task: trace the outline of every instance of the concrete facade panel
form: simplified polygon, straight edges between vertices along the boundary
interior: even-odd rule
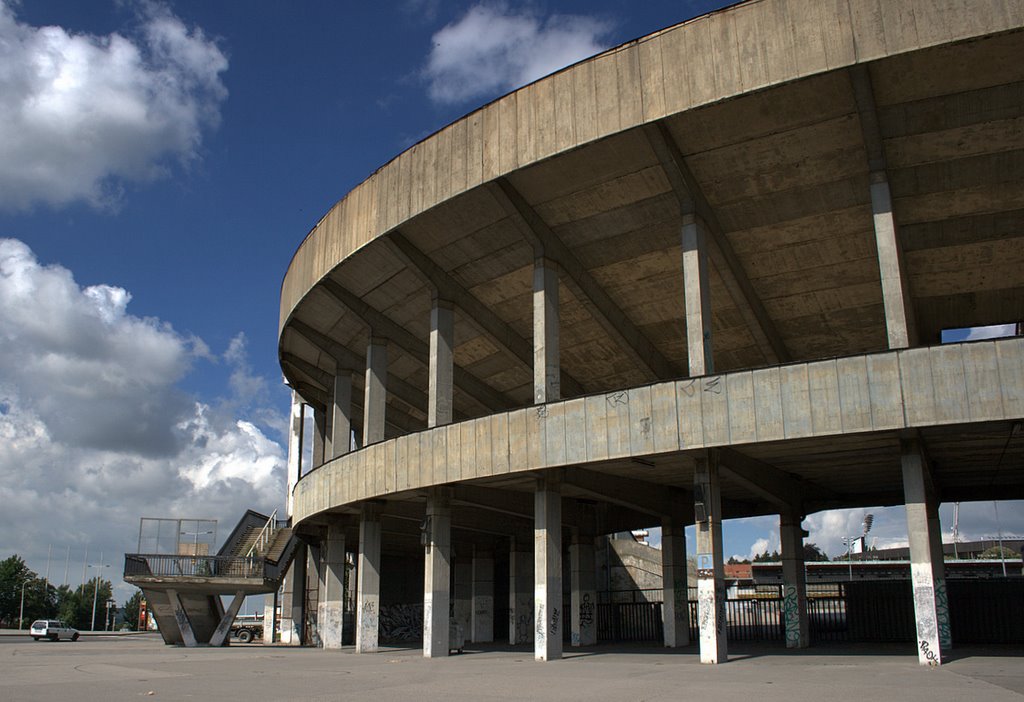
[[[839,386],[838,368],[835,360],[809,364],[808,373],[812,422],[812,430],[815,435],[819,435],[839,433],[843,430]]]
[[[862,356],[837,359],[836,370],[838,377],[838,389],[842,428],[846,432],[870,431],[872,427],[871,410],[871,400],[868,382],[868,373],[866,359]]]
[[[578,398],[564,403],[565,462],[569,464],[578,464],[587,462],[587,438],[586,399]]]
[[[635,456],[648,455],[654,452],[652,391],[651,387],[639,387],[631,391],[629,406],[630,454]]]
[[[622,390],[604,396],[605,402],[606,431],[607,443],[607,457],[613,459],[630,455],[630,426],[629,413],[630,391]]]
[[[669,452],[682,448],[680,441],[680,432],[678,420],[678,410],[675,383],[659,383],[651,387],[651,405],[653,433],[654,451],[658,453]]]
[[[813,430],[808,375],[808,367],[805,363],[800,365],[784,366],[780,368],[780,384],[785,438],[789,439],[810,436]]]
[[[922,426],[932,422],[936,416],[936,399],[930,350],[926,348],[905,350],[899,354],[900,378],[904,404],[905,423],[909,426]]]
[[[703,419],[703,438],[704,444],[709,446],[725,445],[730,443],[730,411],[728,389],[728,382],[724,376],[708,376],[701,379],[701,408]]]
[[[492,458],[491,467],[492,474],[507,473],[510,469],[510,432],[509,413],[499,413],[490,417],[491,445]]]
[[[702,379],[697,378],[678,381],[676,385],[676,391],[678,411],[678,423],[680,434],[680,448],[696,448],[704,446],[703,415],[701,406],[702,396]]]
[[[999,365],[995,345],[991,343],[969,344],[962,348],[965,373],[964,377],[969,416],[972,421],[983,421],[1003,416],[1003,408],[999,378]]]
[[[731,443],[739,444],[746,443],[754,443],[757,439],[757,421],[758,417],[755,407],[753,373],[749,372],[731,373],[727,377],[727,390],[729,406],[729,435]]]
[[[545,406],[546,414],[538,419],[544,424],[545,455],[544,465],[564,465],[566,461],[566,427],[565,408],[563,403],[553,403]]]
[[[934,423],[946,423],[968,421],[969,416],[965,372],[963,361],[963,349],[957,345],[950,347],[931,347],[930,351],[932,366],[943,370],[932,379],[936,400]]]
[[[898,358],[895,354],[866,356],[866,360],[869,379],[868,384],[871,406],[872,426],[873,430],[892,429],[904,426],[903,399],[900,383],[900,370]]]
[[[756,437],[758,441],[770,441],[785,438],[785,426],[782,408],[781,379],[780,371],[777,367],[753,370],[751,374],[754,393],[754,409],[756,417]]]
[[[588,461],[598,461],[606,459],[608,455],[606,400],[604,396],[590,396],[584,399],[587,429],[586,436],[586,448]]]
[[[1024,339],[1017,339],[1001,342],[996,345],[997,354],[999,361],[999,374],[1004,416],[1011,417],[1019,417],[1024,416]]]

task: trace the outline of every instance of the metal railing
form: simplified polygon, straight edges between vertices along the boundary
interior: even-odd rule
[[[278,511],[275,509],[257,536],[252,546],[246,555],[247,558],[252,558],[255,553],[265,553],[266,548],[272,539],[275,530]]]
[[[186,577],[209,578],[264,578],[264,560],[254,557],[187,556],[163,554],[126,554],[124,577]]]

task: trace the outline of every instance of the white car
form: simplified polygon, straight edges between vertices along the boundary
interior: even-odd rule
[[[78,630],[65,625],[63,622],[55,620],[37,620],[31,625],[30,633],[33,639],[37,641],[44,637],[54,641],[62,639],[69,639],[72,641],[77,641],[80,635]]]

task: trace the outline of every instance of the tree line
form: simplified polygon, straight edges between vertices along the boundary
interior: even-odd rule
[[[84,630],[101,630],[105,628],[108,613],[106,603],[112,599],[112,582],[97,576],[76,588],[65,585],[55,587],[29,568],[21,557],[16,554],[0,562],[0,628],[28,628],[35,619],[58,619],[77,629]],[[134,629],[138,623],[141,592],[137,591],[122,607],[126,625]],[[95,621],[92,621],[94,600],[96,602]]]

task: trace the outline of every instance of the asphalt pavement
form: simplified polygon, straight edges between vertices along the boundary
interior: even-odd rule
[[[952,660],[937,670],[919,666],[911,646],[825,646],[798,652],[767,646],[732,647],[729,662],[716,666],[700,665],[695,645],[678,651],[646,646],[602,646],[566,652],[564,660],[536,663],[530,650],[505,647],[467,648],[466,654],[426,661],[418,649],[388,649],[372,654],[253,644],[217,648],[189,649],[164,645],[156,634],[128,637],[84,637],[77,642],[34,642],[28,637],[0,636],[0,700],[100,702],[140,699],[254,701],[371,700],[375,702],[418,700],[617,700],[741,700],[755,702],[835,702],[897,699],[901,702],[961,700],[995,702],[1024,700],[1024,651],[1013,647],[962,648],[955,651]]]

